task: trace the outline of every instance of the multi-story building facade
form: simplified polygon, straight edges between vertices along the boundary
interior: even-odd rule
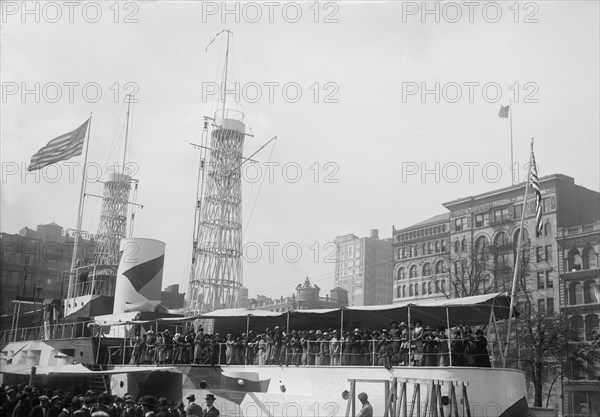
[[[257,298],[249,300],[248,308],[279,312],[298,310],[336,308],[342,307],[348,305],[348,294],[346,290],[342,288],[334,288],[324,297],[320,297],[320,288],[315,284],[311,284],[308,276],[304,282],[296,286],[296,293],[288,297],[281,297],[278,299],[273,299],[259,295]]]
[[[570,360],[563,365],[566,367],[563,378],[563,406],[564,414],[573,415],[600,415],[600,361],[594,360],[593,349],[597,349],[596,354],[600,356],[600,258],[600,221],[594,223],[579,226],[559,228],[557,232],[560,299],[560,312],[568,318],[569,334],[578,341],[571,344],[571,349],[578,352],[589,349],[589,357],[574,354],[566,355]]]
[[[439,215],[405,228],[397,230],[393,227],[393,250],[394,268],[393,297],[394,302],[407,301],[414,299],[445,297],[450,284],[443,274],[444,258],[447,258],[450,250],[449,216],[447,213]]]
[[[392,289],[392,239],[379,239],[378,230],[372,229],[369,237],[360,238],[353,234],[339,236],[333,241],[336,245],[336,260],[334,286],[342,288],[348,291],[348,301],[350,306],[391,304],[393,298]]]
[[[31,302],[22,305],[21,316],[27,317],[24,312],[34,309],[39,309],[41,305],[35,306],[35,302],[44,299],[60,299],[63,294],[68,281],[66,272],[70,270],[72,253],[74,249],[74,235],[56,223],[52,223],[44,225],[38,225],[35,231],[26,227],[20,230],[18,234],[0,233],[0,240],[2,259],[0,266],[0,309],[3,325],[12,316],[14,309],[13,301],[19,298]],[[85,235],[79,242],[77,258],[82,265],[94,261],[95,243],[92,236]],[[23,321],[21,325],[27,324]]]
[[[524,207],[523,203],[525,184],[520,184],[485,193],[448,202],[443,205],[449,212],[409,227],[393,231],[394,249],[394,303],[413,298],[444,296],[450,298],[494,292],[511,291],[516,245],[518,240],[521,217],[524,212],[523,254],[529,270],[528,278],[525,284],[539,310],[550,313],[558,310],[560,293],[557,288],[558,282],[558,248],[556,240],[556,227],[570,227],[595,221],[600,217],[600,193],[575,185],[573,178],[559,174],[540,178],[543,210],[543,234],[535,238],[535,198],[531,192]]]

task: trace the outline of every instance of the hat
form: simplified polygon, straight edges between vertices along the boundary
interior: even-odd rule
[[[192,393],[191,393],[185,398],[192,401],[196,400],[195,399],[195,395]]]
[[[394,325],[394,324],[398,325],[398,322],[394,320],[394,321],[391,322],[390,325]]]
[[[276,330],[280,329],[280,326],[276,326],[275,325],[274,330]]]
[[[339,332],[338,331],[334,329],[332,332],[332,334],[339,334]]]
[[[42,395],[37,398],[41,401],[47,401],[49,400],[48,396],[44,395]],[[7,392],[11,392],[10,390]]]
[[[52,396],[51,402],[54,402],[56,400],[60,400],[62,399],[58,396],[54,396],[53,398]]]
[[[214,401],[215,400],[215,396],[212,394],[210,393],[206,395],[205,399],[206,401],[210,400]]]
[[[431,326],[426,326],[424,330],[433,330]]]
[[[400,327],[407,327],[407,324],[405,322],[401,322],[400,325]]]
[[[318,335],[322,335],[322,334],[321,330],[317,330],[315,334]]]
[[[141,404],[149,407],[154,408],[156,403],[156,401],[154,397],[150,395],[147,395],[141,398]]]
[[[132,397],[129,397],[125,398],[125,403],[132,404],[136,403],[135,402],[135,401]]]
[[[146,333],[150,334],[150,333],[154,334],[154,331],[151,329],[146,332]]]
[[[355,328],[354,331],[354,333],[360,333],[360,329],[359,328]]]

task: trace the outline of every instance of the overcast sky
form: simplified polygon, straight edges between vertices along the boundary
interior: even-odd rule
[[[240,85],[239,103],[229,106],[243,110],[254,137],[246,140],[245,155],[249,156],[275,135],[279,138],[255,156],[261,170],[248,166],[243,185],[244,283],[251,295],[288,296],[307,275],[326,292],[333,287],[332,240],[345,233],[367,236],[370,229],[379,229],[380,238],[391,237],[393,225],[400,229],[445,211],[441,203],[510,185],[510,121],[498,117],[499,108],[512,100],[514,155],[522,180],[533,136],[540,175],[563,173],[589,189],[599,190],[599,3],[595,2],[513,2],[427,3],[432,13],[424,14],[421,2],[354,2],[228,3],[228,15],[220,2],[179,2],[77,3],[71,9],[61,3],[29,3],[27,13],[20,2],[2,2],[1,60],[2,82],[1,141],[2,160],[1,231],[10,233],[52,221],[69,228],[75,228],[83,155],[68,161],[79,164],[71,176],[67,164],[24,175],[31,156],[51,139],[76,128],[93,112],[88,161],[99,168],[115,162],[123,139],[123,96],[136,91],[130,158],[138,168],[135,176],[140,182],[137,200],[145,207],[137,213],[133,236],[158,239],[167,243],[163,286],[179,282],[186,291],[189,274],[198,155],[188,142],[200,142],[204,115],[213,115],[219,97],[211,93],[221,80],[226,37],[219,35],[205,53],[205,49],[217,33],[227,27],[233,32],[230,73]],[[95,233],[100,213],[100,200],[87,197],[82,229]],[[90,182],[87,192],[101,194],[101,184]],[[270,260],[268,247],[278,244]],[[273,162],[271,178],[265,163]],[[89,170],[92,180],[101,175]]]

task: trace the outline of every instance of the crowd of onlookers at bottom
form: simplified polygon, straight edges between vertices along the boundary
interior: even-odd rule
[[[214,394],[207,394],[205,407],[196,404],[194,395],[190,394],[187,398],[188,402],[187,406],[180,402],[170,401],[163,397],[158,399],[150,395],[142,396],[136,399],[127,393],[122,397],[111,395],[107,392],[98,393],[93,391],[88,391],[83,395],[74,395],[73,393],[50,389],[40,390],[34,387],[19,384],[14,386],[0,386],[0,417],[154,417],[219,417],[219,410],[213,406],[215,399]]]
[[[168,330],[156,334],[151,330],[139,336],[134,344],[130,364],[198,364],[221,365],[262,365],[299,366],[303,365],[332,366],[467,366],[490,367],[487,341],[480,329],[474,333],[468,328],[459,326],[451,329],[451,338],[445,327],[434,329],[429,326],[424,327],[419,319],[409,328],[405,322],[392,322],[389,329],[371,331],[358,329],[340,334],[337,329],[319,330],[293,330],[285,333],[278,325],[257,335],[252,331],[238,335],[227,334],[224,338],[218,333],[206,335],[201,327],[196,333],[192,329],[184,333],[173,333]]]

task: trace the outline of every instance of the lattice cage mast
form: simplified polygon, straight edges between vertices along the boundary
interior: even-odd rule
[[[201,158],[201,168],[203,175],[202,193],[197,202],[197,218],[192,261],[192,268],[188,296],[188,309],[194,312],[203,312],[223,308],[239,307],[239,294],[242,283],[242,213],[241,168],[245,134],[244,115],[237,110],[224,109],[216,112],[210,139],[206,160]]]

